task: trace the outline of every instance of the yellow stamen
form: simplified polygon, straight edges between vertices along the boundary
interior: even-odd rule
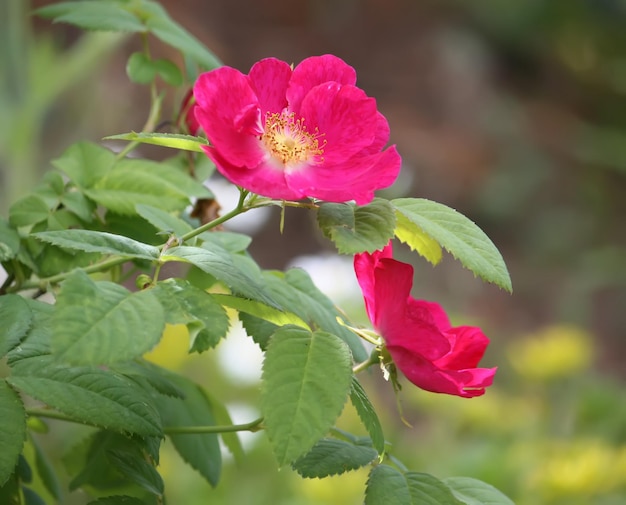
[[[319,129],[315,128],[314,132],[308,132],[303,118],[295,119],[295,113],[291,112],[273,113],[268,112],[265,119],[264,133],[261,138],[272,156],[284,166],[295,165],[308,161],[323,162],[322,156],[327,140],[320,141],[324,134],[320,134]]]

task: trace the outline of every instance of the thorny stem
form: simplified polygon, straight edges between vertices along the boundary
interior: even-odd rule
[[[262,417],[248,423],[229,425],[197,426],[187,426],[163,427],[163,433],[168,434],[197,434],[220,433],[246,431],[255,432],[264,429]],[[82,421],[77,420],[65,414],[44,408],[32,408],[25,410],[28,416],[53,419],[80,424],[89,424]]]

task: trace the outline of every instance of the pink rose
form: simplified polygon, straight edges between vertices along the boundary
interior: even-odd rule
[[[369,203],[373,198],[375,190],[391,186],[400,171],[401,159],[394,145],[383,150],[389,139],[389,126],[383,115],[377,110],[376,102],[355,85],[356,77],[354,69],[335,56],[325,55],[305,59],[293,69],[286,63],[274,58],[264,59],[253,65],[248,76],[231,67],[222,67],[200,75],[194,87],[194,95],[196,100],[195,117],[211,142],[204,150],[224,176],[232,182],[252,192],[275,199],[298,200],[306,197],[335,202],[355,200],[359,205]]]
[[[436,303],[414,299],[410,294],[413,277],[413,267],[392,258],[392,248],[390,244],[381,251],[377,251],[372,254],[364,253],[356,255],[354,261],[355,272],[362,290],[368,315],[375,329],[383,338],[387,349],[396,366],[412,383],[425,390],[465,397],[483,396],[486,387],[492,384],[496,369],[476,368],[490,341],[479,328],[466,326],[452,327],[444,310]]]

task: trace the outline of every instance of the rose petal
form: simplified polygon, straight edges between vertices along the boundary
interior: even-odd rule
[[[336,56],[327,54],[325,55],[307,58],[295,67],[286,94],[288,101],[290,110],[299,113],[301,104],[304,98],[311,89],[321,84],[331,81],[335,82],[341,85],[356,85],[356,73],[354,69]]]
[[[286,95],[287,89],[292,73],[291,67],[286,62],[273,58],[266,58],[254,64],[251,69],[248,75],[250,85],[257,97],[261,108],[262,117],[264,118],[267,112],[278,113],[287,107],[287,100]]]
[[[234,166],[251,167],[257,166],[264,154],[258,138],[241,129],[241,125],[235,124],[235,118],[240,117],[243,112],[251,110],[258,102],[256,97],[249,85],[246,77],[237,70],[227,67],[222,67],[200,75],[194,87],[194,95],[198,106],[194,109],[195,117],[205,132],[212,145],[218,149],[222,158]],[[260,121],[260,108],[257,113]]]

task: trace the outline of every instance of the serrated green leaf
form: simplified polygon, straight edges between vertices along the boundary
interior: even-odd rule
[[[108,458],[111,462],[120,472],[126,478],[137,484],[142,488],[155,495],[159,496],[163,494],[164,490],[164,485],[161,477],[154,467],[143,458],[141,453],[137,453],[133,451],[118,449],[110,449],[107,453]]]
[[[105,137],[105,140],[118,140],[133,141],[155,145],[187,151],[199,152],[203,152],[201,145],[207,145],[207,141],[202,138],[189,135],[180,134],[158,133],[128,132],[130,133],[119,134]]]
[[[184,398],[184,393],[173,384],[168,378],[169,374],[164,372],[160,367],[144,360],[136,360],[136,361],[114,365],[112,369],[117,372],[131,378],[137,382],[144,384],[161,394],[177,398]]]
[[[295,314],[274,308],[255,300],[244,299],[236,296],[220,294],[213,294],[215,301],[224,306],[232,308],[238,311],[252,315],[278,326],[293,325],[309,330],[312,329],[302,319]]]
[[[7,361],[10,367],[22,359],[49,354],[50,350],[50,336],[52,331],[51,316],[54,310],[54,306],[46,303],[35,300],[25,299],[32,313],[32,318],[30,327],[27,334],[20,344],[7,353]]]
[[[359,337],[337,322],[338,317],[345,317],[337,309],[331,300],[317,288],[305,270],[294,268],[284,272],[263,272],[262,282],[269,295],[285,310],[296,314],[312,328],[323,330],[338,336],[348,344],[355,360],[360,362],[366,360],[368,355]]]
[[[2,322],[0,326],[0,359],[13,348],[18,345],[27,334],[31,326],[33,315],[28,303],[21,296],[9,294],[0,297],[0,321]]]
[[[172,374],[170,378],[185,395],[185,400],[165,397],[158,397],[157,405],[162,417],[166,433],[168,428],[196,426],[210,426],[215,425],[213,410],[208,397],[200,386],[183,377]],[[212,486],[216,486],[219,480],[221,472],[221,455],[218,437],[216,433],[198,434],[182,434],[170,433],[168,435],[181,457],[204,477]]]
[[[239,318],[245,330],[247,335],[251,337],[255,343],[259,345],[262,350],[266,350],[268,344],[271,337],[277,330],[279,326],[246,313],[240,312],[239,314]]]
[[[452,477],[443,479],[444,484],[449,487],[456,498],[467,505],[514,505],[514,502],[501,492],[491,485],[476,479],[465,477]]]
[[[438,242],[424,232],[420,227],[413,223],[398,210],[396,216],[397,220],[396,224],[395,235],[400,241],[408,245],[413,250],[417,252],[432,264],[437,265],[441,260],[443,255],[441,247]]]
[[[442,204],[424,199],[401,198],[390,201],[396,210],[412,223],[419,227],[422,231],[435,240],[473,273],[487,281],[495,284],[510,292],[512,291],[511,280],[502,256],[491,240],[487,236],[475,223],[453,209]]]
[[[186,222],[159,208],[153,206],[142,204],[138,204],[136,207],[136,212],[147,221],[160,231],[171,233],[178,237],[192,231],[192,227]]]
[[[6,379],[14,387],[83,423],[106,428],[123,433],[135,433],[147,436],[161,436],[160,416],[153,406],[150,396],[139,386],[129,379],[120,374],[95,367],[58,365],[52,356],[36,356],[22,359],[14,363],[11,376]]]
[[[57,501],[61,501],[61,486],[53,466],[48,459],[47,455],[41,448],[33,436],[29,439],[33,446],[35,454],[35,464],[38,474],[46,489]]]
[[[368,397],[365,391],[354,375],[352,381],[352,387],[350,393],[350,398],[352,403],[356,410],[358,415],[369,434],[374,448],[381,456],[385,450],[385,440],[381,425],[375,410]]]
[[[315,442],[325,435],[341,412],[348,395],[352,373],[350,352],[344,342],[334,335],[323,332],[312,332],[293,326],[287,326],[278,330],[271,339],[266,351],[263,367],[263,387],[261,397],[261,408],[264,416],[267,434],[280,467],[295,460],[311,449]]]
[[[91,230],[69,229],[64,230],[35,233],[31,235],[38,239],[65,249],[78,250],[89,252],[118,255],[141,259],[153,260],[157,259],[160,253],[159,249],[153,246],[136,241],[125,236]]]
[[[109,150],[96,144],[88,142],[80,142],[70,146],[60,157],[52,161],[52,165],[63,172],[80,188],[90,188],[103,178],[111,170],[115,163],[115,155]]]
[[[309,478],[323,478],[332,475],[339,475],[349,471],[358,469],[368,464],[377,459],[378,455],[377,451],[370,447],[360,446],[341,440],[325,438],[317,442],[313,448],[307,453],[294,462],[292,466],[302,477]]]
[[[8,222],[1,218],[0,219],[0,263],[16,257],[20,248],[20,237],[16,230],[9,226]]]
[[[155,2],[147,0],[141,0],[142,11],[146,13],[145,22],[147,27],[151,33],[162,41],[181,51],[182,54],[192,59],[207,70],[219,67],[221,63],[218,58],[193,36],[189,33],[177,23],[170,18],[165,9]]]
[[[53,331],[51,344],[54,357],[61,362],[76,364],[107,365],[131,360],[142,355],[156,345],[163,333],[165,322],[159,302],[150,290],[132,293],[120,285],[109,282],[94,282],[82,270],[76,270],[62,283],[60,292],[57,298],[55,311],[52,319]]]
[[[413,472],[402,473],[386,465],[379,465],[373,469],[367,482],[365,505],[380,505],[392,503],[400,505],[462,505],[443,482],[428,474]]]
[[[141,203],[155,206],[167,211],[182,210],[190,203],[191,197],[210,197],[211,193],[202,185],[175,167],[160,163],[144,160],[126,159],[117,163],[114,168],[91,188],[86,190],[86,195],[93,200],[114,212],[125,215],[135,214],[135,206]]]
[[[126,72],[130,80],[135,83],[142,84],[148,84],[155,79],[157,71],[153,61],[144,52],[133,52],[129,58],[126,67]]]
[[[190,337],[190,351],[201,352],[214,347],[226,336],[230,325],[228,315],[219,302],[214,299],[213,295],[199,289],[185,281],[177,279],[169,279],[159,283],[152,291],[162,305],[167,324],[186,324]]]
[[[5,380],[0,379],[0,419],[2,419],[2,429],[0,429],[0,487],[4,486],[13,472],[15,468],[24,443],[26,432],[26,415],[24,407],[18,394],[7,384]]]
[[[329,203],[321,205],[317,217],[319,226],[325,235],[334,242],[340,254],[356,254],[364,251],[371,252],[383,248],[393,236],[396,220],[393,207],[386,199],[376,198],[369,205],[359,206],[349,203],[345,204]]]
[[[210,249],[197,247],[183,246],[167,249],[161,256],[161,261],[180,261],[189,263],[194,265],[204,272],[210,274],[222,282],[234,292],[243,296],[261,301],[271,306],[277,307],[276,303],[268,296],[263,286],[254,278],[249,275],[236,265],[231,254],[222,248],[215,245],[210,245]]]
[[[50,209],[47,203],[39,196],[35,194],[30,194],[16,201],[9,209],[9,218],[10,224],[16,227],[27,226],[35,224],[46,220],[50,213]]]
[[[391,504],[398,505],[414,505],[412,501],[408,486],[402,473],[390,466],[381,464],[373,468],[369,475],[365,495],[365,505],[387,505]]]
[[[73,1],[75,2],[63,2],[37,9],[34,13],[42,17],[52,19],[55,23],[62,22],[74,25],[86,30],[94,30],[124,32],[145,32],[145,27],[139,18],[129,11],[123,8],[123,2],[99,2],[95,1],[87,2]]]

